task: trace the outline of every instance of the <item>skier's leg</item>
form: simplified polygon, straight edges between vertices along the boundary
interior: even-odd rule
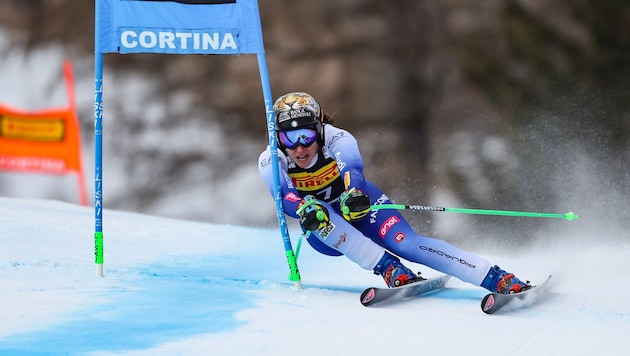
[[[372,270],[382,258],[385,252],[384,248],[373,242],[340,216],[329,204],[320,201],[319,204],[325,206],[328,212],[329,223],[326,226],[316,231],[312,231],[309,239],[316,238],[322,243],[332,249],[341,253],[364,269]]]
[[[478,255],[458,248],[442,240],[423,236],[415,232],[404,218],[399,211],[388,209],[372,211],[366,218],[356,223],[355,226],[374,241],[393,253],[407,260],[425,265],[431,268],[458,278],[466,282],[481,286],[494,292],[508,290],[513,286],[513,292],[525,285],[512,274],[505,272],[496,266],[492,267],[488,260]],[[369,182],[366,191],[373,204],[387,204],[391,202],[387,196],[374,185]]]
[[[311,233],[309,239],[318,238],[317,244],[324,244],[328,249],[337,251],[356,263],[363,268],[368,270],[372,270],[383,277],[387,285],[391,287],[402,285],[417,279],[416,275],[402,264],[398,257],[392,255],[383,248],[364,235],[335,211],[329,204],[322,202],[318,202],[327,208],[329,220],[327,226]]]

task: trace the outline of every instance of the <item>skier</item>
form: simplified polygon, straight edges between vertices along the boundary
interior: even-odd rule
[[[441,240],[420,235],[415,232],[397,210],[370,210],[370,206],[376,204],[391,204],[390,200],[379,188],[364,177],[362,160],[356,139],[347,131],[334,126],[332,117],[323,112],[316,100],[309,93],[293,92],[284,95],[277,99],[274,105],[282,201],[285,214],[298,219],[304,231],[311,231],[307,240],[313,248],[324,255],[335,256],[344,255],[361,267],[383,277],[388,287],[396,287],[421,279],[401,262],[399,256],[407,260],[425,265],[436,270],[497,293],[517,293],[531,286],[479,256],[459,249]],[[273,183],[270,146],[259,156],[259,171],[273,196]]]

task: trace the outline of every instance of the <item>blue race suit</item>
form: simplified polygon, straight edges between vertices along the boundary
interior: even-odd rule
[[[304,169],[299,167],[285,154],[278,151],[283,209],[287,215],[297,218],[296,210],[301,199],[307,195],[313,195],[327,207],[330,215],[330,226],[311,234],[307,240],[312,247],[322,254],[333,256],[344,255],[365,269],[372,270],[384,254],[385,249],[407,260],[425,265],[431,268],[479,286],[490,269],[490,263],[481,257],[457,248],[441,240],[417,234],[397,210],[373,210],[364,219],[351,223],[343,219],[340,210],[339,201],[341,193],[346,189],[355,188],[365,193],[373,205],[392,203],[388,197],[375,185],[366,179],[363,174],[363,164],[356,139],[349,132],[326,123],[323,128],[323,142],[311,167]],[[269,147],[259,156],[259,171],[273,196],[273,182],[270,151]]]

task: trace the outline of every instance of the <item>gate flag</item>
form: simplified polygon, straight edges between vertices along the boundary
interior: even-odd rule
[[[94,251],[97,274],[103,277],[103,249],[102,196],[103,174],[102,166],[103,106],[103,53],[218,54],[257,54],[258,63],[264,100],[274,185],[274,197],[280,230],[290,271],[289,280],[293,281],[296,287],[301,288],[301,279],[297,265],[297,255],[292,247],[282,203],[273,103],[265,55],[261,24],[257,0],[95,0],[95,102],[94,109],[95,177],[94,207],[95,215]]]
[[[214,0],[183,0],[175,1],[153,0],[96,0],[96,34],[95,51],[99,53],[154,53],[177,54],[255,54],[264,53],[264,49],[257,1],[247,0]]]

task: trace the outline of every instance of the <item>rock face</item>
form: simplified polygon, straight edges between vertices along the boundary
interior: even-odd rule
[[[307,91],[316,97],[324,109],[335,116],[337,124],[354,132],[360,140],[370,176],[393,196],[407,197],[411,201],[438,198],[471,207],[505,208],[554,207],[562,180],[583,169],[575,164],[580,157],[611,169],[610,181],[628,180],[629,78],[630,6],[626,0],[569,2],[558,0],[518,1],[491,0],[403,1],[327,0],[307,1],[267,0],[259,2],[272,89],[275,96],[291,91]],[[142,100],[170,103],[169,118],[151,119],[138,112],[131,113],[120,103],[109,104],[120,124],[118,139],[137,160],[159,161],[167,168],[152,172],[157,176],[175,181],[192,168],[207,165],[230,168],[252,163],[266,141],[264,110],[256,57],[127,55],[107,55],[106,66],[120,73],[134,72],[155,82],[151,95],[136,95]],[[0,24],[15,37],[15,43],[32,49],[50,43],[62,44],[73,57],[90,56],[93,52],[93,1],[62,0],[6,0],[0,3]],[[228,163],[210,158],[205,148],[176,151],[139,146],[134,137],[157,126],[167,135],[177,129],[183,119],[205,130],[218,125],[230,135],[256,142],[245,152],[236,147],[222,148],[235,158]],[[145,183],[128,186],[136,197],[134,209],[149,211],[156,191],[164,188]],[[132,179],[135,165],[128,162],[125,169]],[[224,178],[220,174],[208,173],[208,181]],[[121,206],[130,203],[122,197],[117,201]],[[177,104],[183,96],[186,109]]]

